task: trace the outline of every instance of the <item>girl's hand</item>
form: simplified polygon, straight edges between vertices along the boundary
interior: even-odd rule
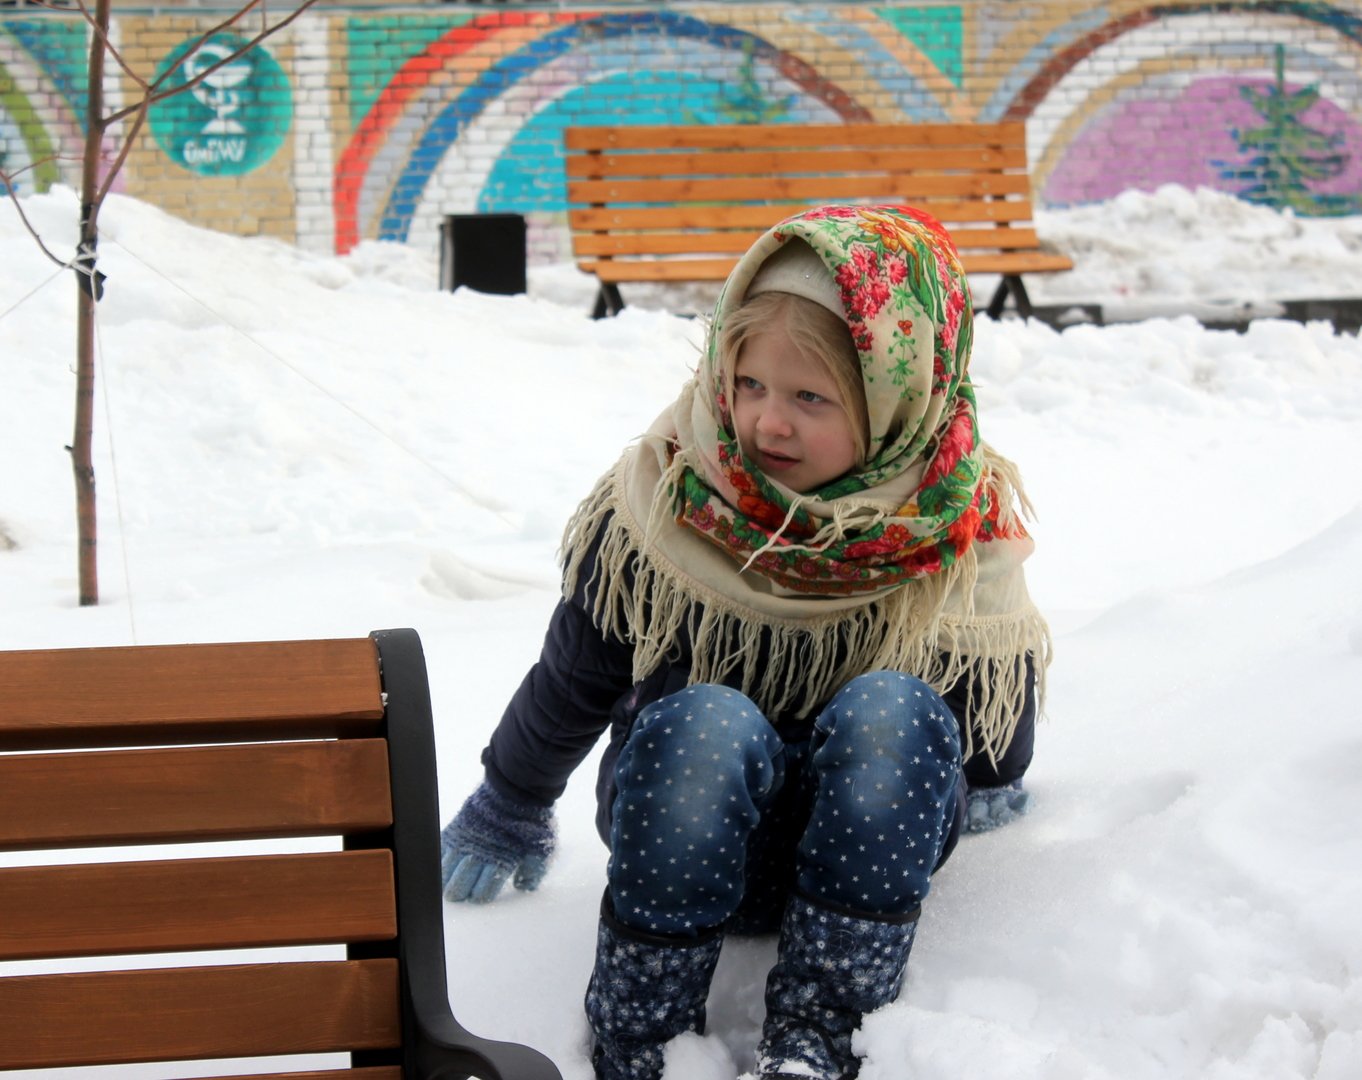
[[[971,789],[967,795],[967,813],[964,827],[966,832],[974,833],[987,831],[1009,823],[1027,812],[1029,805],[1029,794],[1023,790],[1022,780],[1019,778],[1006,785],[997,787],[982,787]]]
[[[518,802],[497,792],[485,782],[478,787],[441,834],[442,876],[445,900],[488,903],[498,895],[509,877],[516,888],[532,892],[543,878],[555,844],[553,808]]]

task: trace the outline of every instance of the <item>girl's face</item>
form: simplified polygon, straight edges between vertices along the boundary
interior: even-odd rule
[[[834,380],[822,363],[801,353],[780,321],[751,335],[741,349],[734,371],[733,421],[742,450],[771,478],[800,494],[813,491],[849,471],[856,463],[856,448],[851,422]]]

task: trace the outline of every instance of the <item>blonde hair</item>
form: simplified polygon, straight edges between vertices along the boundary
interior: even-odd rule
[[[774,324],[781,324],[802,355],[821,364],[833,380],[852,429],[858,467],[865,462],[869,446],[869,416],[859,356],[850,332],[844,320],[820,304],[792,293],[770,291],[750,298],[729,315],[719,333],[717,343],[718,357],[727,399],[733,401],[736,365],[742,348],[751,337]]]

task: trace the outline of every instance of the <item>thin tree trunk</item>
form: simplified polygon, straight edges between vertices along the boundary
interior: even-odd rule
[[[95,375],[95,327],[98,286],[96,263],[99,172],[104,131],[103,90],[106,39],[110,20],[110,0],[96,0],[95,19],[100,32],[92,35],[88,72],[87,124],[82,171],[77,310],[77,377],[75,422],[71,451],[76,491],[78,542],[79,603],[83,606],[98,604],[97,523],[95,481],[92,452]]]
[[[95,474],[92,458],[93,406],[94,400],[94,338],[95,300],[87,292],[89,279],[84,278],[77,299],[77,383],[74,433],[71,450],[76,492],[78,542],[79,603],[83,606],[98,604],[97,524]]]
[[[77,375],[75,425],[70,451],[76,490],[78,546],[79,602],[82,606],[98,604],[96,496],[92,449],[95,391],[95,344],[97,304],[101,297],[103,276],[97,270],[98,219],[102,203],[155,104],[185,92],[294,21],[318,1],[304,0],[274,25],[263,25],[261,30],[229,55],[221,56],[190,79],[168,89],[163,85],[172,74],[169,70],[149,82],[131,68],[109,40],[111,0],[95,0],[93,15],[86,0],[80,0],[81,11],[92,30],[89,55],[85,137],[81,179],[81,211],[77,260]],[[103,85],[107,53],[141,91],[140,100],[109,115],[104,115]],[[240,9],[197,37],[189,51],[194,52],[213,35],[232,28],[252,10],[263,6],[265,0],[247,0]],[[101,177],[105,133],[112,127],[123,124],[120,148]],[[45,253],[56,260],[34,233]]]

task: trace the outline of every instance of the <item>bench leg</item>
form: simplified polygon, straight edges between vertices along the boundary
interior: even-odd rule
[[[613,283],[600,283],[591,318],[598,320],[607,316],[614,317],[625,305],[617,285]]]
[[[994,320],[999,319],[1004,310],[1008,293],[1012,293],[1015,309],[1022,318],[1032,317],[1032,306],[1020,275],[1003,275],[986,310],[987,315]]]

